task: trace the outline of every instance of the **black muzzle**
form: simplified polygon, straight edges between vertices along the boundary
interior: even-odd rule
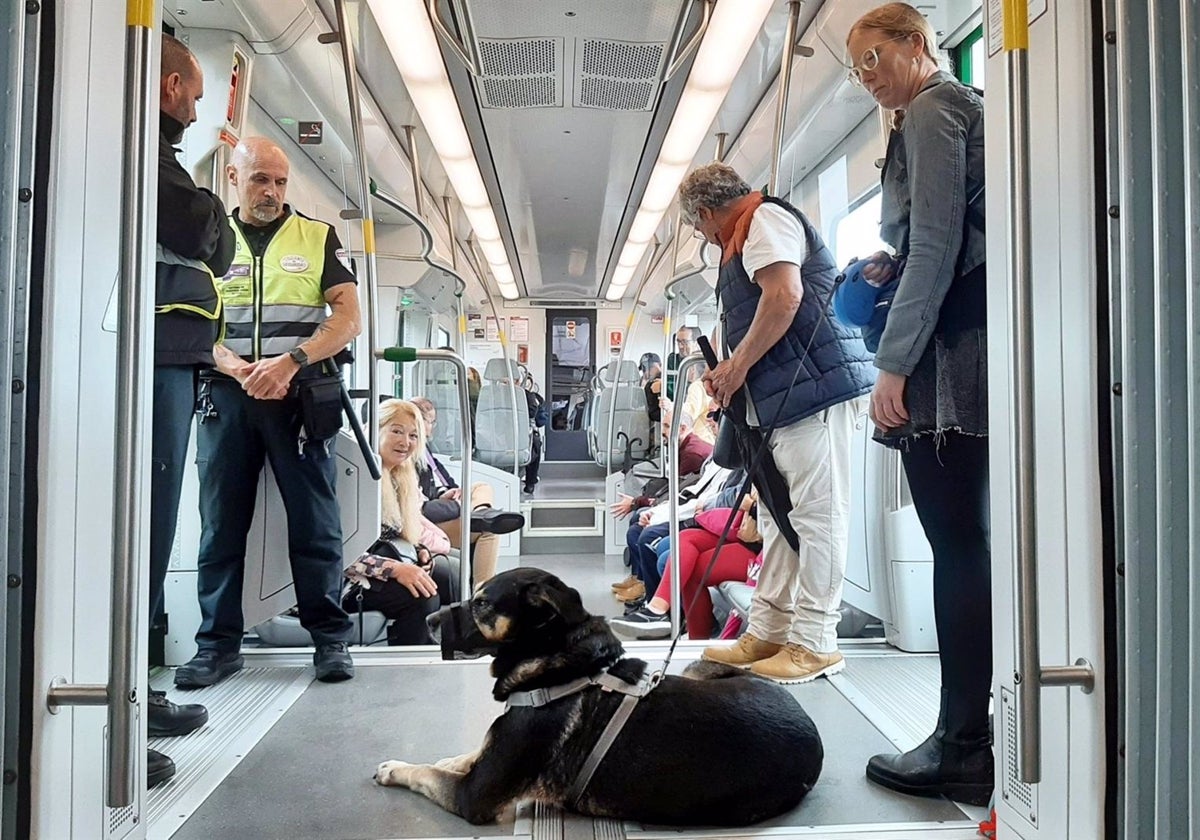
[[[469,601],[460,601],[442,608],[427,617],[427,624],[434,642],[440,644],[443,660],[467,660],[495,654],[498,648],[496,644],[483,635],[471,614],[471,605]]]

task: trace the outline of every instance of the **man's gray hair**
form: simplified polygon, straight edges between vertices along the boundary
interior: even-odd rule
[[[694,226],[698,219],[698,212],[700,208],[716,209],[749,193],[752,189],[733,168],[720,162],[713,162],[696,169],[685,178],[679,189],[679,199],[681,215],[685,223]]]

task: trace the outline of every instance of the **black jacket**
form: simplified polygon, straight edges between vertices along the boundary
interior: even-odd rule
[[[198,187],[177,159],[179,151],[174,145],[182,135],[184,126],[164,112],[160,117],[157,243],[179,256],[206,263],[217,278],[225,274],[234,256],[235,238],[222,203],[212,192]],[[155,365],[212,365],[212,345],[219,335],[220,323],[187,311],[158,312],[155,322]],[[212,279],[207,273],[186,265],[159,261],[156,267],[156,307],[183,303],[207,310],[216,291]]]
[[[461,504],[457,501],[438,498],[447,490],[456,488],[457,484],[450,474],[436,457],[429,453],[440,469],[438,475],[424,464],[418,465],[418,479],[421,490],[426,499],[422,506],[422,514],[433,523],[440,523],[457,519],[461,514]]]

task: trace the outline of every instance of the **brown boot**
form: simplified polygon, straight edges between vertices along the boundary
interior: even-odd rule
[[[833,675],[845,669],[845,660],[840,652],[822,653],[813,651],[802,645],[789,643],[771,657],[755,662],[750,669],[755,674],[786,684],[797,684],[809,682],[821,676]]]
[[[729,646],[722,645],[705,648],[702,655],[703,659],[717,662],[741,668],[749,668],[753,663],[772,657],[782,649],[782,645],[762,640],[747,632],[741,635],[733,645]]]
[[[636,580],[634,584],[629,587],[614,593],[617,600],[624,603],[644,598],[646,594],[646,590],[644,585],[640,580]]]
[[[628,588],[636,583],[640,582],[638,578],[631,574],[621,581],[611,585],[611,589],[613,593],[618,593],[623,590]]]

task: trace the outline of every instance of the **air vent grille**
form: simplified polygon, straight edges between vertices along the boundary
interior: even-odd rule
[[[579,107],[623,111],[647,111],[653,108],[659,86],[666,45],[662,43],[640,43],[595,39],[583,39],[577,42],[578,70],[575,81],[575,105]]]
[[[1002,758],[1004,770],[1002,789],[1002,797],[1015,811],[1036,827],[1037,821],[1037,788],[1020,780],[1017,765],[1018,748],[1017,743],[1017,718],[1015,696],[1009,688],[1002,687],[1001,692],[1002,713],[1000,720],[1002,732]]]
[[[664,45],[655,43],[645,44],[603,40],[590,40],[583,41],[583,54],[581,72],[585,75],[596,75],[614,78],[645,80],[656,78],[663,57]]]
[[[481,74],[479,88],[483,107],[493,109],[512,109],[558,107],[562,106],[562,87],[561,80],[563,40],[554,38],[528,38],[524,39],[478,39]]]

